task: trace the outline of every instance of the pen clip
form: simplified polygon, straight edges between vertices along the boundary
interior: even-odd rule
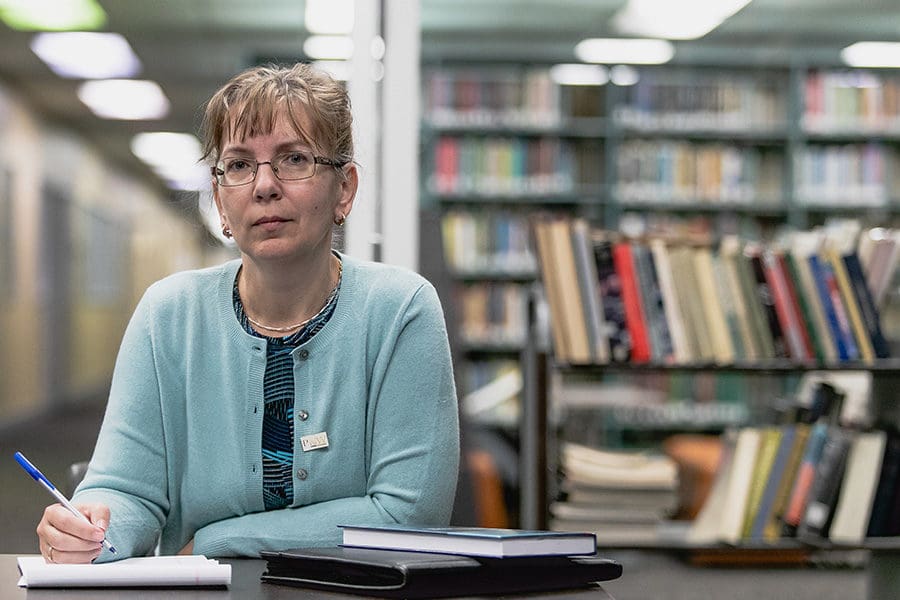
[[[56,487],[20,452],[16,452],[14,455],[15,460],[20,464],[27,473],[33,477],[36,481],[41,482],[48,486],[52,491]]]

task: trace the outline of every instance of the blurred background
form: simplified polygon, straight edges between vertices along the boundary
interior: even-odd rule
[[[312,61],[347,83],[353,102],[362,185],[357,205],[339,243],[347,253],[415,268],[436,283],[447,311],[464,415],[464,438],[473,450],[465,462],[456,522],[520,526],[523,482],[554,475],[523,472],[522,351],[529,339],[527,309],[536,277],[535,252],[527,246],[500,266],[466,258],[467,248],[495,247],[531,209],[583,216],[608,229],[645,231],[671,220],[720,232],[768,236],[785,227],[808,229],[835,218],[858,218],[864,227],[896,227],[900,119],[848,121],[824,135],[810,118],[815,73],[829,74],[834,92],[825,102],[850,102],[852,112],[896,110],[900,53],[900,4],[894,0],[408,0],[146,0],[0,0],[0,503],[0,552],[35,552],[33,529],[48,498],[20,472],[10,456],[20,449],[52,478],[65,482],[67,465],[90,457],[122,331],[137,300],[150,283],[175,271],[219,263],[237,254],[220,233],[197,135],[205,100],[232,75],[254,64]],[[752,198],[740,205],[677,208],[646,201],[636,209],[611,187],[626,176],[622,162],[648,149],[628,145],[629,127],[663,142],[736,144],[755,153],[763,171]],[[549,143],[552,181],[475,184],[442,180],[446,155],[493,137],[506,144]],[[839,191],[860,202],[804,200],[803,158],[829,146],[875,154],[873,181],[841,181]],[[727,94],[754,96],[723,125],[710,128],[691,120],[690,113],[714,112]],[[707,433],[745,422],[754,412],[730,404],[704,429]],[[483,219],[487,202],[497,202],[506,234],[481,224],[470,234],[460,219]],[[669,103],[673,120],[652,127],[622,108],[658,108]],[[543,484],[526,503],[526,512],[547,501]],[[641,394],[653,393],[656,379],[644,376]],[[878,101],[861,100],[866,89],[876,89]],[[472,164],[490,160],[483,146]],[[653,157],[670,150],[658,145],[649,149]]]

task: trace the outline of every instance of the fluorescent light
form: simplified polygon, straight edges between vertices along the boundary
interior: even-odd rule
[[[196,136],[187,133],[165,132],[145,132],[134,136],[131,143],[131,149],[134,154],[143,161],[154,166],[167,164],[196,163],[202,158],[202,147]]]
[[[354,17],[354,0],[306,0],[304,24],[307,31],[317,34],[349,34],[353,31]]]
[[[303,50],[305,55],[313,59],[334,60],[349,60],[353,54],[353,41],[349,36],[329,35],[315,35],[307,38],[303,44]]]
[[[681,40],[698,38],[707,34],[748,4],[751,0],[629,0],[627,4],[612,17],[611,24],[616,31],[629,35]]]
[[[892,68],[900,68],[900,43],[888,42],[858,42],[844,48],[841,52],[841,58],[845,64],[853,67]]]
[[[86,81],[78,88],[78,97],[98,116],[109,119],[136,120],[159,119],[168,114],[169,102],[159,85],[153,81],[120,79]]]
[[[95,0],[0,0],[0,18],[10,27],[17,30],[38,31],[93,30],[100,29],[106,22],[106,14]]]
[[[34,36],[30,45],[33,52],[46,63],[53,72],[62,77],[92,79],[131,77],[140,72],[141,63],[124,37],[115,33],[77,32],[60,32],[58,33],[41,33]]]
[[[207,185],[210,177],[208,167],[200,162],[202,155],[201,143],[194,135],[174,132],[146,132],[138,134],[131,139],[131,150],[136,156],[151,167],[167,184],[171,188],[181,190],[198,190]]]
[[[575,54],[580,60],[590,63],[659,64],[667,63],[674,56],[674,46],[666,40],[652,39],[625,39],[603,38],[590,38],[581,41],[576,45]]]
[[[549,73],[551,80],[560,85],[593,85],[598,86],[606,84],[609,79],[606,67],[594,64],[579,64],[558,64],[551,67]]]
[[[637,70],[627,65],[616,65],[610,69],[610,81],[615,85],[624,87],[637,84],[640,78]]]

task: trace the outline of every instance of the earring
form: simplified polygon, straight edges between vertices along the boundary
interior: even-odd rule
[[[222,226],[222,233],[224,237],[231,239],[233,236],[231,229],[227,226],[228,225],[223,223]]]
[[[333,221],[335,225],[339,226],[339,227],[344,225],[346,218],[344,214],[343,213],[339,213],[337,217]]]

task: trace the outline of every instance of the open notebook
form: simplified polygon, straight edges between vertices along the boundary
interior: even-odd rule
[[[97,564],[47,564],[42,556],[27,556],[18,558],[18,566],[22,575],[18,583],[20,587],[148,587],[209,586],[228,586],[231,581],[231,565],[219,563],[204,556],[182,556],[137,557],[109,563]]]

